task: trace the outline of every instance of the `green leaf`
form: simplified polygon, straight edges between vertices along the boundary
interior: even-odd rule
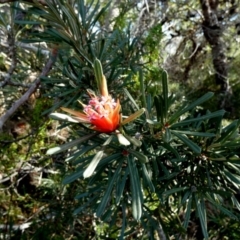
[[[65,159],[66,162],[70,161],[74,161],[73,162],[74,165],[78,164],[77,163],[77,162],[81,162],[81,160],[79,160],[79,158],[83,155],[92,150],[97,149],[95,148],[99,146],[99,143],[96,143],[92,145],[86,145],[86,146],[84,145],[80,147],[75,152]],[[77,158],[78,160],[76,161],[73,160],[76,160]]]
[[[112,192],[113,187],[116,180],[119,175],[122,168],[122,164],[123,160],[118,163],[118,166],[113,176],[108,176],[108,185],[104,195],[102,199],[101,200],[100,204],[99,204],[97,209],[96,212],[97,217],[100,217],[104,211],[109,201],[111,192]]]
[[[238,210],[239,212],[240,210],[240,203],[239,202],[233,194],[231,197],[231,199],[233,204]]]
[[[225,162],[225,165],[229,168],[234,170],[234,172],[238,173],[240,176],[240,168],[239,164],[232,163],[228,161],[229,162]]]
[[[172,139],[171,132],[169,128],[165,128],[165,132],[163,134],[163,138],[164,142],[169,143]]]
[[[105,166],[105,165],[110,163],[111,161],[121,159],[123,157],[122,154],[123,153],[117,153],[113,154],[102,159],[99,164],[98,166],[99,168]]]
[[[24,20],[14,20],[14,23],[21,25],[39,25],[43,23],[44,22],[38,21]]]
[[[64,184],[68,184],[76,180],[81,177],[82,177],[84,171],[82,170],[80,171],[75,172],[68,176],[64,178],[62,183]]]
[[[192,192],[191,190],[187,190],[184,194],[181,200],[181,203],[182,205],[185,204],[186,201],[189,200],[190,196],[191,198]]]
[[[122,222],[121,233],[119,239],[119,240],[123,240],[125,239],[124,236],[125,231],[126,227],[126,209],[127,211],[125,204],[123,204],[122,207]]]
[[[191,104],[185,107],[181,110],[176,112],[177,113],[173,114],[169,120],[169,124],[171,124],[175,122],[180,116],[191,110],[197,106],[203,103],[211,98],[214,94],[215,93],[209,92],[207,93],[195,101]]]
[[[239,188],[240,184],[240,176],[237,175],[230,172],[225,169],[224,172],[230,181],[237,184]]]
[[[205,206],[204,201],[203,199],[199,199],[195,193],[195,202],[197,209],[196,208],[197,212],[197,213],[199,217],[201,227],[204,238],[208,239],[207,225],[206,214],[206,210]]]
[[[102,84],[103,80],[102,80],[104,76],[101,62],[97,59],[95,59],[94,62],[94,74],[97,82],[98,90],[100,91],[102,87]]]
[[[191,149],[196,153],[200,154],[201,152],[201,148],[196,144],[189,139],[185,136],[178,133],[172,130],[171,132],[184,143]]]
[[[100,133],[92,133],[94,134],[90,134],[80,138],[67,143],[60,146],[49,149],[46,154],[49,155],[56,154],[64,151],[69,149],[74,146],[78,145],[78,144],[83,142],[99,134]]]
[[[223,143],[230,139],[234,134],[236,134],[237,131],[240,124],[240,120],[236,120],[234,121],[222,130],[221,137],[216,141],[222,143]]]
[[[187,205],[187,206],[184,218],[183,226],[186,230],[187,229],[190,219],[192,208],[192,196],[191,194],[188,200]]]
[[[168,78],[167,73],[168,72],[164,71],[162,73],[162,79],[163,93],[164,109],[163,107],[164,112],[163,113],[166,121],[167,118],[169,105],[168,100]]]
[[[133,104],[138,111],[140,109],[138,105],[129,92],[126,88],[123,88],[124,93],[126,94],[129,99]]]
[[[99,1],[98,1],[94,9],[91,14],[88,15],[89,27],[90,29],[90,27],[94,27],[96,23],[103,14],[105,13],[111,2],[112,1],[108,1],[108,2],[97,14],[97,9],[98,11],[100,4],[99,6]],[[94,1],[95,0],[91,1],[94,2]]]
[[[133,217],[137,220],[139,220],[141,218],[142,214],[142,201],[143,199],[141,187],[141,182],[139,178],[138,172],[134,159],[130,154],[128,157],[128,166],[130,175],[130,179],[132,194],[132,207]]]
[[[147,111],[150,115],[151,112],[152,106],[152,98],[151,94],[148,94],[147,97]]]
[[[132,114],[127,118],[122,121],[121,125],[124,125],[134,120],[140,116],[145,112],[145,109],[143,108],[139,110]]]
[[[155,188],[152,182],[149,174],[147,170],[146,165],[142,163],[142,168],[143,176],[151,192],[155,192]]]
[[[71,122],[78,123],[80,122],[70,116],[65,114],[59,113],[51,113],[49,116],[50,118],[55,120],[66,121]]]
[[[97,195],[93,197],[84,204],[82,205],[78,208],[74,210],[73,215],[76,215],[83,211],[84,211],[90,206],[95,204],[95,203],[98,199],[98,194],[94,193]]]
[[[164,124],[163,113],[163,100],[162,96],[158,95],[160,96],[154,96],[154,104],[156,109],[157,119],[158,123],[159,121],[163,124]]]
[[[139,152],[129,149],[128,151],[134,155],[141,163],[145,163],[148,162],[148,157],[145,155]]]
[[[83,177],[86,178],[90,177],[93,173],[97,166],[100,160],[102,159],[104,151],[102,150],[98,152],[97,153],[94,157],[89,165],[85,170],[83,174]]]
[[[184,191],[189,188],[187,187],[178,187],[180,188],[175,188],[168,190],[164,192],[163,193],[163,194],[165,198],[169,197],[169,195],[179,192]]]
[[[181,131],[175,130],[173,131],[176,132],[180,134],[184,134],[193,136],[208,137],[215,137],[216,135],[214,133],[202,132],[185,131]]]
[[[81,17],[81,21],[84,27],[86,26],[86,7],[84,3],[86,1],[79,0],[77,5],[78,7],[78,11]]]
[[[116,185],[116,202],[117,206],[119,204],[122,197],[123,193],[127,178],[129,174],[129,169],[128,167],[125,171],[123,178],[121,179],[119,175],[119,179]]]
[[[175,128],[182,126],[187,125],[191,123],[201,121],[206,120],[217,117],[222,116],[226,113],[225,112],[224,110],[220,110],[212,113],[209,113],[203,116],[195,118],[184,120],[179,122],[172,125],[171,125],[170,129]]]
[[[173,147],[169,144],[171,143],[164,142],[160,144],[163,145],[161,146],[174,154],[178,160],[181,160],[181,158],[177,150],[175,150],[177,149]]]
[[[127,137],[126,137],[121,133],[117,130],[116,129],[116,133],[119,143],[122,145],[127,146],[131,144]]]
[[[143,72],[141,68],[139,70],[139,79],[140,85],[141,95],[142,101],[142,105],[146,110],[147,106],[146,99],[145,89],[143,76]]]
[[[218,209],[224,214],[230,217],[231,218],[235,219],[236,221],[238,218],[238,217],[230,211],[221,205],[219,204],[215,201],[208,195],[206,195],[206,199],[214,206]]]
[[[131,143],[137,147],[140,147],[142,144],[142,142],[134,137],[129,136],[125,134],[125,138],[127,138]]]

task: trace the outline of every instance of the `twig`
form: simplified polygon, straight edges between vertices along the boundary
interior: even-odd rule
[[[0,87],[3,87],[8,84],[15,69],[17,64],[16,55],[15,38],[12,27],[8,32],[8,36],[9,52],[10,53],[12,60],[11,65],[8,71],[7,75],[4,80],[0,85]]]
[[[26,102],[29,98],[36,90],[40,83],[41,77],[46,76],[50,71],[56,59],[58,51],[58,49],[53,49],[52,54],[49,59],[41,73],[39,77],[34,81],[32,85],[22,97],[14,103],[13,104],[11,108],[2,116],[0,118],[0,131],[1,131],[4,124],[8,119],[22,104]]]
[[[22,137],[11,140],[0,140],[0,143],[7,144],[9,144],[20,141],[21,140],[25,139],[34,134],[33,133],[33,132],[30,133]]]
[[[8,87],[9,85],[12,86],[26,88],[30,88],[32,84],[26,84],[18,82],[13,81],[10,79],[8,79],[8,81],[5,83],[6,78],[9,78],[9,74],[7,73],[8,74],[4,75],[3,76],[0,80],[1,82],[2,78],[4,78],[3,82],[0,83],[0,88],[4,87],[6,84],[7,83]]]
[[[16,42],[16,45],[21,48],[32,51],[32,52],[37,53],[41,53],[43,55],[48,56],[49,54],[49,50],[41,48],[42,47],[35,46],[35,44],[28,44],[21,42]]]

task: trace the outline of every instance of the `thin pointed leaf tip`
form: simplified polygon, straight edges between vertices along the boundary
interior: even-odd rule
[[[98,89],[100,93],[103,97],[107,97],[108,96],[108,92],[107,81],[103,73],[101,62],[97,59],[95,59],[94,64],[94,70],[95,76],[97,83]]]

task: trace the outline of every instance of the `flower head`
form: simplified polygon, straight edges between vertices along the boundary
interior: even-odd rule
[[[83,112],[76,111],[66,108],[61,109],[73,115],[74,115],[74,119],[80,122],[84,123],[88,123],[92,124],[92,129],[104,133],[110,133],[114,131],[119,127],[120,121],[120,111],[121,107],[118,99],[116,102],[108,93],[107,82],[105,77],[102,72],[101,64],[98,59],[94,64],[95,64],[94,68],[98,87],[98,89],[101,95],[97,97],[94,92],[90,90],[87,90],[88,94],[89,94],[90,98],[87,105],[80,102],[83,107]]]
[[[109,133],[114,131],[118,128],[120,119],[120,113],[119,115],[120,108],[120,104],[118,99],[117,103],[110,95],[106,97],[100,96],[102,97],[92,97],[90,101],[89,100],[88,105],[83,105],[84,107],[83,111],[86,115],[89,121],[93,126],[93,129],[105,133]]]

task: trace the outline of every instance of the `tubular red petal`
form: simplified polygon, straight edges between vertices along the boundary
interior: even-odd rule
[[[105,133],[109,133],[115,130],[116,128],[117,127],[113,124],[112,119],[103,117],[99,119],[95,119],[91,120],[91,123],[94,125],[94,129],[101,132]]]

